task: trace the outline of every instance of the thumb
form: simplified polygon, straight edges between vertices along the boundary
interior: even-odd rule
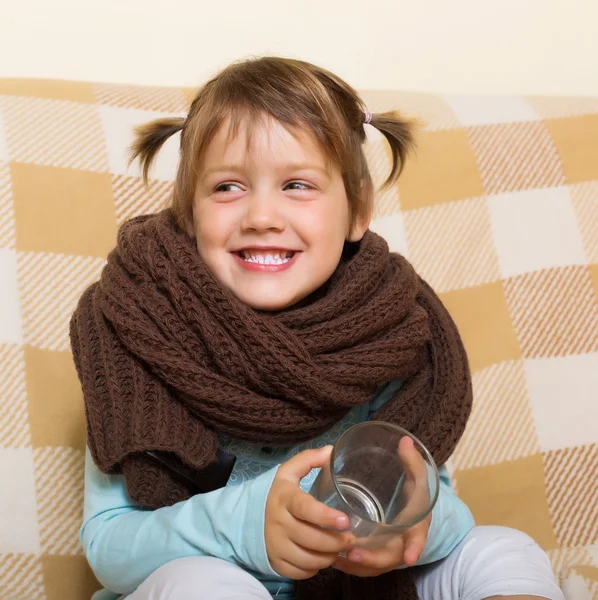
[[[413,440],[408,436],[404,436],[400,441],[398,450],[398,454],[407,475],[411,477],[415,480],[427,480],[427,469],[425,461],[417,449],[415,448]]]
[[[283,478],[294,483],[299,484],[302,478],[308,475],[313,468],[318,468],[322,467],[329,462],[333,446],[329,445],[318,449],[311,449],[303,451],[294,456],[279,467],[278,475]]]
[[[405,546],[405,550],[403,558],[404,563],[408,566],[414,566],[419,559],[425,547],[427,539],[427,534],[429,526],[429,519],[407,530],[404,535]],[[426,526],[426,521],[428,525]]]

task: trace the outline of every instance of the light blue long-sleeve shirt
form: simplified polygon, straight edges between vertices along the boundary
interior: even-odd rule
[[[143,509],[134,503],[127,493],[124,478],[119,475],[106,475],[98,470],[88,451],[86,455],[84,520],[80,535],[85,554],[95,575],[106,589],[96,594],[93,600],[111,600],[132,592],[157,568],[175,559],[190,556],[214,556],[239,565],[257,577],[277,600],[292,600],[293,582],[281,577],[272,569],[267,556],[264,534],[266,499],[279,465],[300,451],[333,443],[349,427],[366,420],[398,390],[400,382],[380,386],[370,403],[355,408],[326,433],[310,442],[290,447],[268,448],[220,436],[223,449],[236,455],[237,461],[227,485],[219,490],[194,496],[175,505],[154,510]],[[433,511],[427,543],[418,564],[426,564],[445,558],[474,526],[473,516],[465,504],[457,498],[451,487],[448,472],[441,467],[439,496]],[[318,472],[314,469],[301,483],[301,488],[308,492]]]

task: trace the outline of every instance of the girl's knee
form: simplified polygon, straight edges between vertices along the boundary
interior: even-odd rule
[[[478,526],[473,529],[466,538],[466,543],[471,550],[482,550],[490,545],[496,549],[500,548],[506,551],[511,550],[522,550],[540,548],[535,540],[527,534],[519,530],[507,527],[499,526]]]
[[[228,600],[234,599],[245,600],[271,600],[270,595],[261,583],[241,568],[223,560],[211,557],[188,557],[169,562],[156,570],[144,581],[134,593],[126,597],[126,600]]]
[[[534,539],[522,531],[502,526],[480,526],[474,528],[466,537],[456,549],[462,564],[477,571],[487,572],[491,571],[500,575],[514,570],[516,563],[524,568],[536,571],[551,571],[550,563],[547,556]]]
[[[559,600],[563,597],[557,584],[547,555],[529,535],[511,528],[495,526],[484,526],[474,528],[456,549],[458,556],[452,557],[458,566],[457,571],[463,577],[460,583],[463,598],[484,598],[493,596],[526,595],[534,595]]]

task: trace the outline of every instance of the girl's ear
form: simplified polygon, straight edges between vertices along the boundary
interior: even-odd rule
[[[357,242],[361,240],[365,234],[369,227],[371,220],[371,213],[366,216],[357,217],[354,221],[348,234],[347,239],[350,242]]]

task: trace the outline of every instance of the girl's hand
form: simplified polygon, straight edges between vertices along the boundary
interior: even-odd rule
[[[364,577],[374,577],[395,569],[403,565],[412,566],[416,563],[424,549],[427,539],[432,516],[431,512],[424,520],[389,541],[383,548],[376,550],[367,550],[363,548],[354,548],[347,554],[347,558],[340,557],[334,562],[334,567],[348,574]],[[406,511],[412,510],[416,514],[429,500],[427,481],[428,476],[426,464],[423,458],[414,446],[410,437],[403,437],[399,445],[398,453],[405,470],[406,481],[403,486],[403,492],[409,496],[409,502],[402,516],[407,517]]]
[[[332,566],[348,574],[363,577],[374,577],[395,569],[401,565],[413,566],[419,558],[425,546],[431,520],[431,514],[424,520],[395,538],[380,550],[368,550],[359,548],[351,549],[346,558],[338,557]]]
[[[307,450],[298,454],[280,466],[267,498],[265,518],[265,533],[266,549],[271,566],[279,575],[297,580],[311,578],[320,570],[331,566],[337,558],[339,553],[349,549],[354,539],[352,533],[335,531],[332,529],[346,529],[349,525],[348,517],[341,512],[328,507],[300,489],[299,482],[314,468],[321,467],[329,461],[332,446],[316,450]]]

